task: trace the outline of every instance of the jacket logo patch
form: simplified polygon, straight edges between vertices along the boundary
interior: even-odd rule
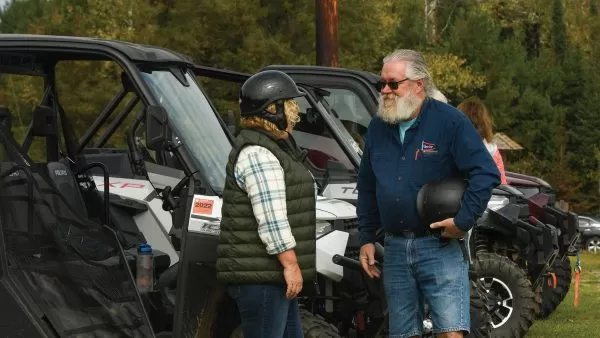
[[[437,153],[438,149],[436,144],[430,142],[424,141],[422,141],[421,150],[424,153]]]

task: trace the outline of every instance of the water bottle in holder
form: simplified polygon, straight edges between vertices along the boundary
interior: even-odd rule
[[[152,247],[147,243],[143,243],[138,245],[137,255],[136,274],[136,284],[138,289],[140,293],[145,293],[153,291],[154,277],[153,255],[152,251]]]

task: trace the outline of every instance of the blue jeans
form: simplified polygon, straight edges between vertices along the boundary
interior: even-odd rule
[[[302,324],[299,311],[299,306],[297,300],[288,300],[285,295],[286,291],[286,285],[258,284],[249,284],[247,285],[233,285],[228,288],[229,295],[237,302],[238,308],[240,313],[244,338],[304,338],[303,333]]]
[[[457,240],[448,240],[433,236],[413,238],[405,238],[386,235],[383,271],[383,281],[388,303],[390,337],[401,338],[421,335],[423,330],[424,308],[423,302],[427,302],[432,318],[434,335],[444,332],[457,332],[462,331],[466,334],[470,329],[470,286],[468,276],[468,263]]]

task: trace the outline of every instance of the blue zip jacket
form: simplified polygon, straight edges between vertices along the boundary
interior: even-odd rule
[[[421,221],[417,211],[416,202],[418,191],[424,184],[450,177],[462,176],[468,178],[468,184],[459,210],[454,219],[458,228],[464,231],[468,231],[485,210],[493,189],[500,183],[500,172],[470,120],[462,112],[448,104],[426,97],[419,114],[412,125],[405,133],[404,142],[401,142],[398,125],[390,125],[378,117],[373,118],[368,128],[364,152],[361,161],[357,183],[358,193],[357,210],[361,245],[373,241],[378,228],[382,227],[386,230],[409,230],[416,231],[430,225]]]

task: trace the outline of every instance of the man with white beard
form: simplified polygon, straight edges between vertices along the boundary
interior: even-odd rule
[[[384,283],[389,311],[389,323],[390,337],[417,337],[422,334],[423,302],[427,302],[432,317],[433,333],[441,337],[461,337],[470,331],[468,262],[461,239],[483,213],[490,198],[492,189],[500,183],[500,174],[478,133],[466,116],[452,106],[432,98],[436,90],[423,58],[418,52],[410,50],[397,50],[384,58],[380,82],[377,87],[381,94],[377,116],[369,124],[358,178],[358,227],[361,244],[360,259],[363,269],[372,278],[378,278],[382,272],[375,266],[374,245],[376,231],[382,227],[385,234]],[[468,183],[455,216],[429,224],[419,216],[417,209],[417,195],[421,186],[448,178],[465,177]]]
[[[448,100],[446,96],[440,91],[436,88],[433,92],[431,96],[432,98],[445,103],[448,103]]]

